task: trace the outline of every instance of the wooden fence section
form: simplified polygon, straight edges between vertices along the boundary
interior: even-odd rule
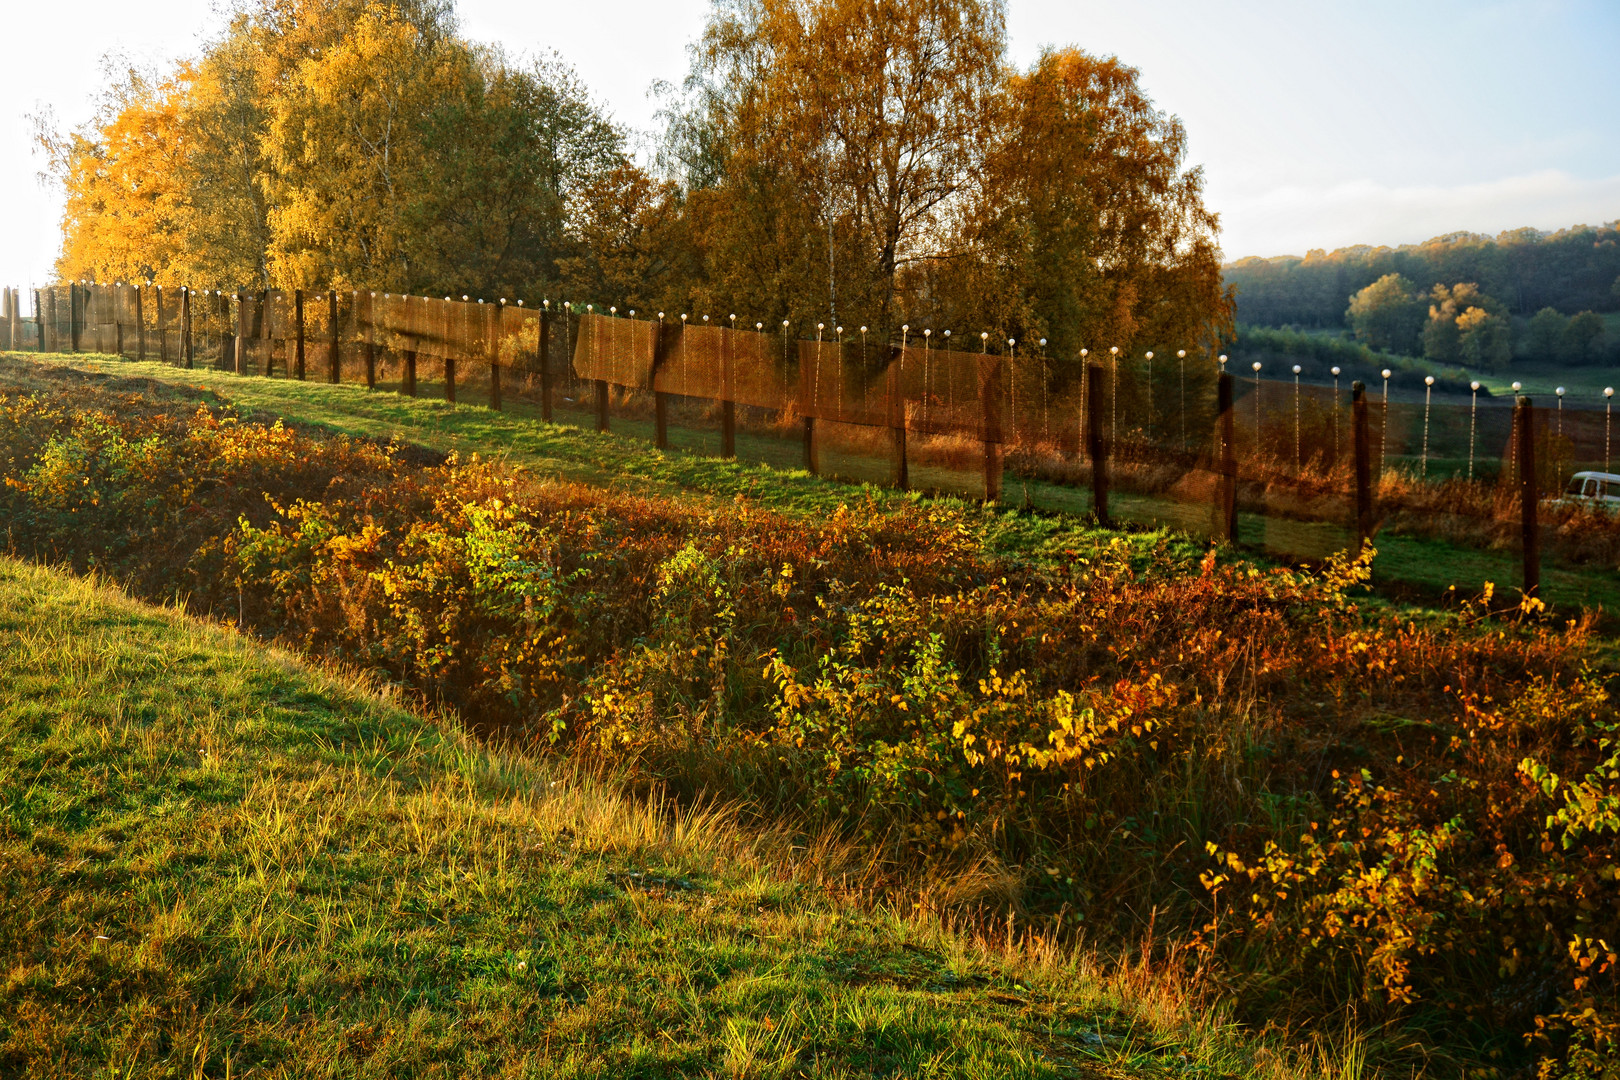
[[[804,467],[818,473],[838,433],[869,432],[861,452],[890,458],[892,481],[904,489],[941,459],[969,446],[975,493],[991,501],[1002,498],[1005,474],[1088,489],[1095,517],[1157,521],[1219,538],[1238,539],[1240,511],[1340,526],[1346,543],[1369,538],[1400,505],[1373,492],[1390,469],[1427,481],[1431,458],[1458,473],[1466,446],[1467,478],[1512,480],[1517,498],[1474,497],[1470,509],[1444,511],[1490,519],[1497,547],[1508,515],[1519,528],[1527,586],[1539,579],[1535,500],[1578,461],[1608,466],[1611,445],[1608,410],[1534,410],[1528,405],[1390,402],[1356,386],[1350,400],[1330,389],[1219,373],[1210,358],[1098,355],[1069,364],[1021,352],[1013,341],[993,351],[986,333],[968,350],[948,347],[950,336],[903,332],[897,343],[819,326],[813,338],[780,328],[683,318],[633,318],[562,304],[497,303],[370,292],[233,291],[75,283],[0,295],[0,348],[102,353],[258,375],[341,382],[396,382],[402,393],[416,395],[423,380],[439,382],[446,401],[479,400],[498,410],[512,393],[538,400],[542,419],[551,420],[558,391],[609,429],[615,400],[649,395],[657,445],[666,447],[672,402],[708,402],[718,414],[721,455],[735,455],[738,408],[774,414],[776,428],[802,430]]]

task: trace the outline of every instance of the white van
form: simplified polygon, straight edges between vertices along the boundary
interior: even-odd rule
[[[1608,513],[1620,514],[1620,474],[1591,471],[1581,471],[1574,474],[1562,494],[1554,501],[1560,505],[1571,505],[1596,510],[1600,509]]]

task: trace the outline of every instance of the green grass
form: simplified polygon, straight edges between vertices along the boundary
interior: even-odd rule
[[[723,498],[757,498],[785,511],[825,513],[851,498],[850,488],[791,468],[766,469],[742,462],[727,462],[700,453],[712,439],[709,433],[680,428],[671,429],[674,452],[664,453],[652,447],[652,423],[615,416],[608,437],[574,426],[587,420],[583,412],[558,409],[558,424],[542,425],[536,405],[508,396],[504,413],[476,404],[452,405],[429,394],[425,383],[422,397],[408,398],[386,383],[374,391],[353,384],[333,385],[276,378],[247,377],[206,369],[186,370],[155,362],[138,363],[105,356],[50,354],[8,354],[12,357],[122,378],[150,380],[193,392],[202,391],[245,410],[266,412],[295,422],[361,436],[403,439],[435,450],[497,457],[537,473],[585,483],[666,492],[700,492]],[[743,432],[738,437],[740,455],[786,465],[784,442]],[[903,493],[874,489],[869,496],[884,501],[906,498]]]
[[[838,850],[799,838],[745,833],[727,812],[636,803],[604,784],[474,743],[455,730],[406,713],[375,693],[222,630],[38,566],[0,560],[0,1076],[924,1076],[1011,1077],[1290,1073],[1272,1056],[1252,1052],[1149,972],[1105,979],[1083,961],[1027,941],[1008,951],[946,931],[936,921],[841,903],[824,885],[855,868]]]
[[[1602,388],[1616,385],[1616,375],[1613,369],[1596,365],[1566,366],[1550,364],[1522,363],[1513,365],[1507,371],[1470,373],[1470,378],[1477,379],[1494,394],[1512,399],[1513,391],[1511,385],[1516,380],[1522,384],[1522,393],[1532,396],[1539,406],[1554,407],[1556,403],[1555,390],[1559,385],[1567,388],[1569,405],[1590,409],[1602,408]]]

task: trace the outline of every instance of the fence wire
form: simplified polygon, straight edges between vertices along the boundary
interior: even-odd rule
[[[844,334],[803,339],[784,327],[628,317],[548,303],[536,306],[372,292],[255,292],[74,284],[0,294],[0,345],[56,351],[94,351],[264,376],[354,383],[492,404],[513,400],[630,425],[652,425],[662,441],[712,453],[718,430],[720,451],[780,466],[801,464],[828,475],[1081,513],[1105,509],[1115,519],[1240,540],[1292,557],[1319,557],[1352,546],[1367,527],[1356,506],[1352,388],[1233,375],[1230,416],[1221,413],[1213,358],[1092,355],[1087,362],[1020,354],[1012,343],[997,352],[943,347],[949,337],[907,335],[898,343]],[[1614,463],[1610,412],[1555,400],[1532,411],[1527,442],[1513,404],[1480,392],[1463,399],[1426,389],[1390,400],[1386,381],[1362,394],[1372,495],[1371,533],[1387,530],[1510,554],[1523,553],[1523,448],[1530,449],[1535,490],[1556,496],[1579,470],[1607,472]],[[1570,562],[1620,562],[1619,532],[1588,493],[1546,504],[1536,530],[1537,543]],[[1595,494],[1620,496],[1620,482],[1598,481]]]

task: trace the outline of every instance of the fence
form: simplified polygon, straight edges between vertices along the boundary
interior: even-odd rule
[[[1543,552],[1567,564],[1620,561],[1620,527],[1571,505],[1542,505],[1576,467],[1609,469],[1610,410],[1510,405],[1476,391],[1466,403],[1424,391],[1392,401],[1388,382],[1369,388],[1274,381],[1228,373],[1210,357],[1103,354],[1058,361],[982,335],[966,350],[948,334],[903,330],[897,343],[823,326],[803,336],[790,327],[580,309],[371,293],[237,292],[76,283],[37,290],[28,320],[15,289],[4,292],[0,346],[55,351],[92,351],[263,375],[351,382],[503,406],[514,397],[549,421],[558,407],[593,415],[598,431],[622,421],[667,448],[673,431],[718,430],[720,454],[800,465],[813,472],[1176,528],[1306,558],[1325,556],[1384,530],[1514,556],[1527,590],[1537,586]]]

